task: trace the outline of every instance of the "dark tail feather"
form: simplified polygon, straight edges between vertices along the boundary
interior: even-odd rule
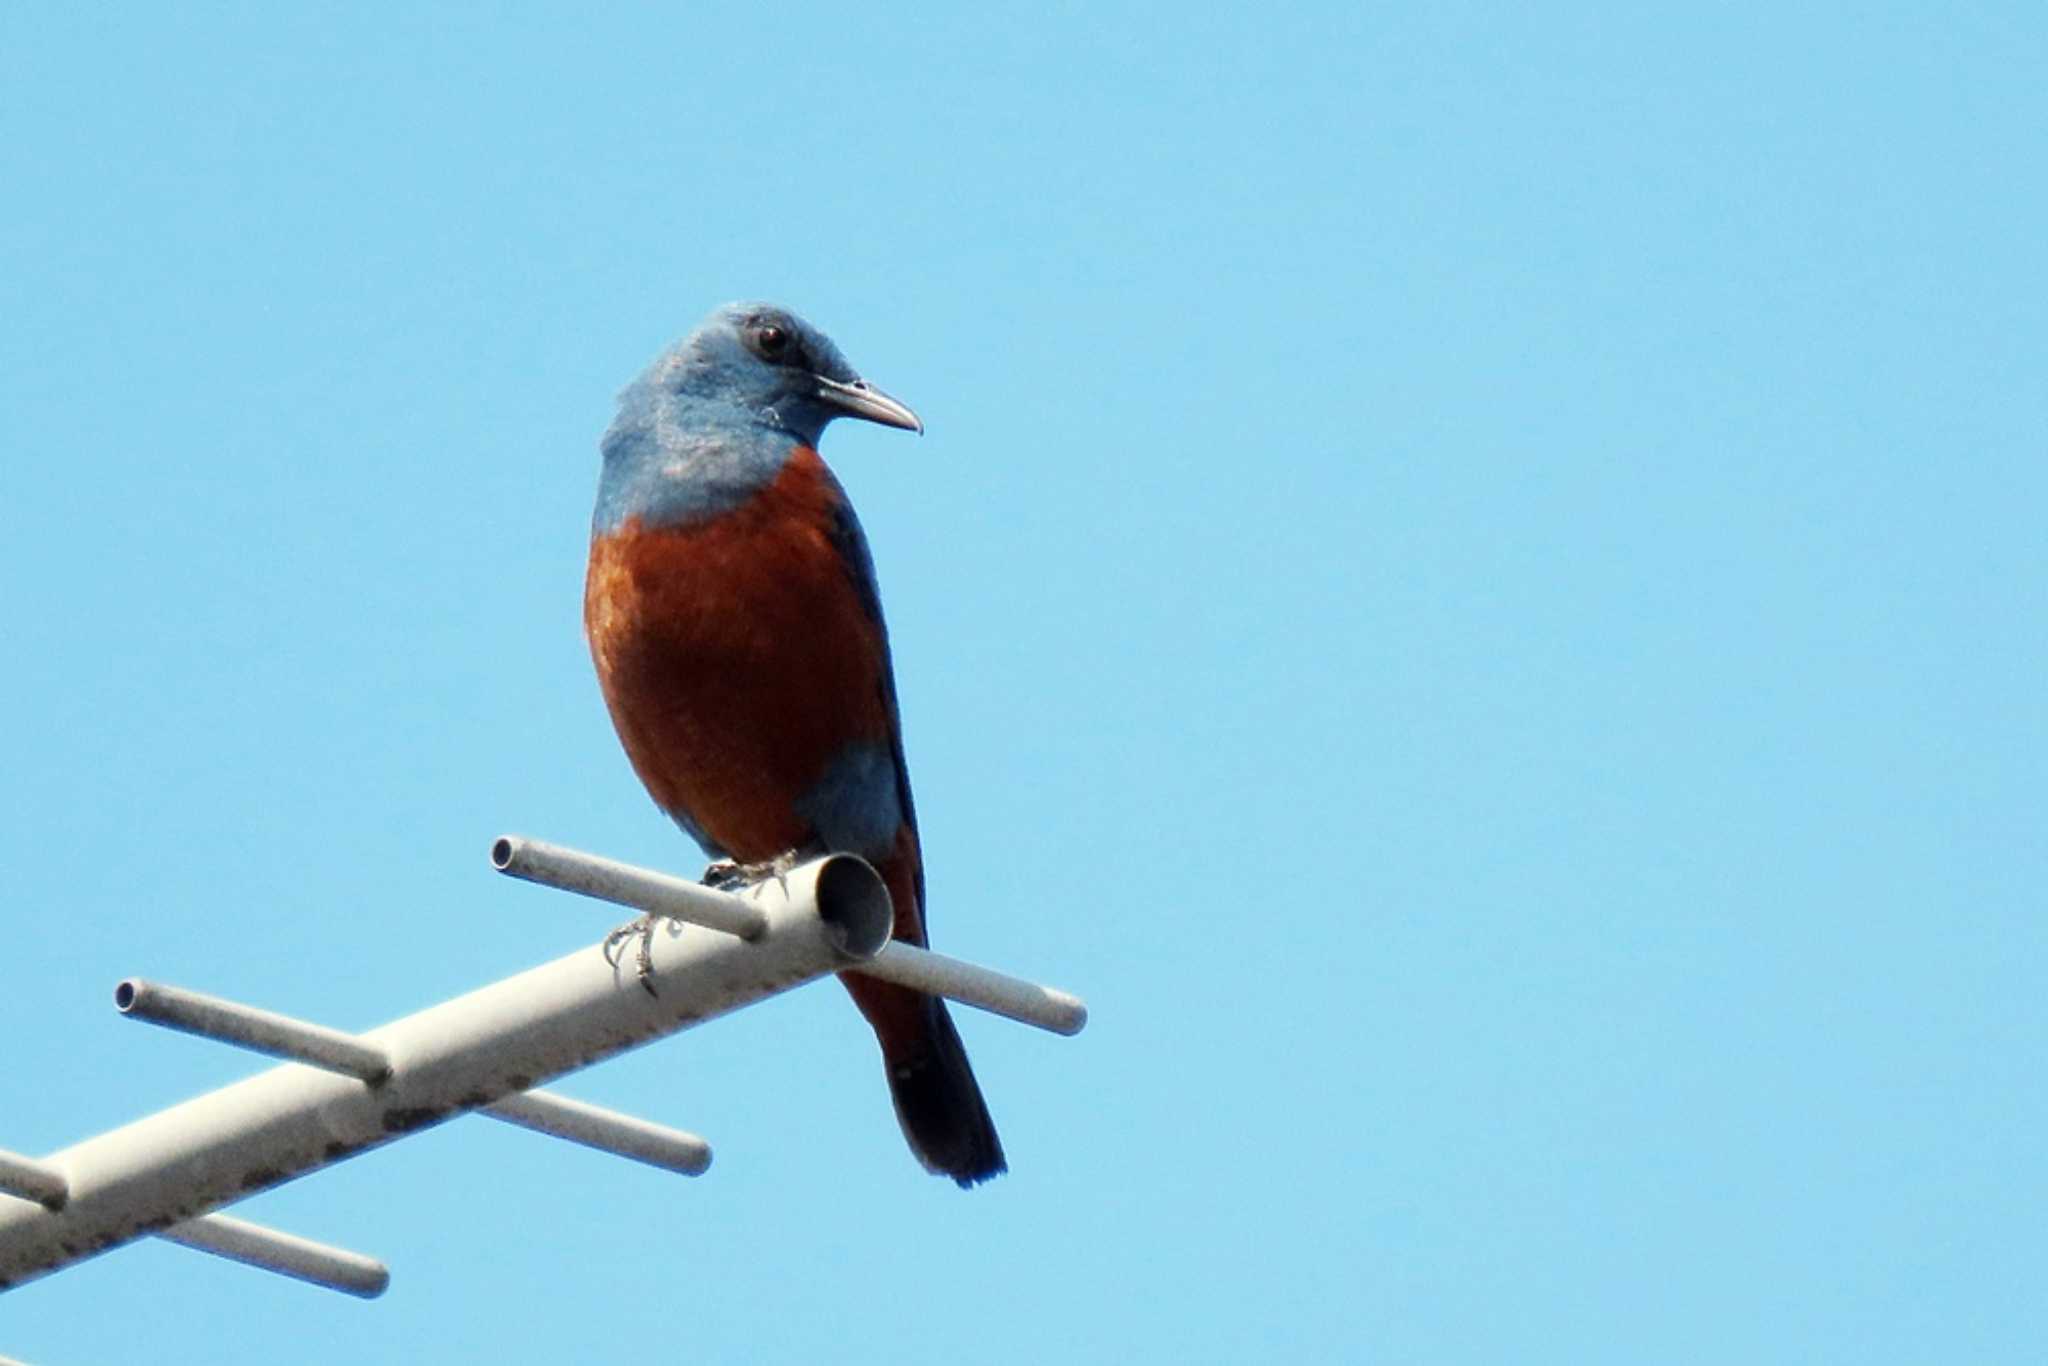
[[[957,1031],[941,999],[918,996],[922,1028],[883,1038],[884,1059],[897,1116],[912,1150],[929,1170],[952,1178],[965,1189],[1006,1171],[1002,1146]]]

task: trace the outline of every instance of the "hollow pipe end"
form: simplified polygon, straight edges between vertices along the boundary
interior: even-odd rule
[[[835,948],[851,961],[864,962],[874,958],[889,941],[895,915],[890,894],[879,873],[861,857],[842,853],[828,856],[817,865],[814,894],[820,918]]]

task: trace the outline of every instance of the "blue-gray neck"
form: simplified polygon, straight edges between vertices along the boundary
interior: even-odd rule
[[[620,412],[600,443],[603,461],[592,532],[608,534],[633,516],[649,527],[687,525],[715,517],[743,503],[775,479],[798,446],[815,446],[832,413],[808,395],[749,393],[733,383],[725,367],[678,347],[666,354],[620,395]]]
[[[764,420],[766,415],[729,405],[678,404],[675,396],[659,396],[643,406],[633,403],[629,397],[601,444],[603,463],[593,521],[593,534],[613,533],[630,517],[651,528],[687,525],[704,521],[740,506],[774,480],[797,447],[815,441]]]

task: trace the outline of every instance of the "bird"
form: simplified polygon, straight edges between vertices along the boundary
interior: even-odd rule
[[[928,948],[923,858],[906,765],[892,662],[870,546],[844,490],[816,449],[826,424],[845,416],[922,434],[924,425],[912,410],[860,377],[826,335],[787,309],[761,302],[720,306],[619,393],[617,414],[604,435],[584,599],[585,629],[601,691],[629,762],[657,805],[715,861],[711,873],[784,870],[799,858],[841,850],[867,858],[882,876],[894,902],[893,938]],[[865,976],[840,978],[877,1036],[897,1118],[913,1153],[928,1170],[970,1188],[1007,1170],[1003,1148],[957,1030],[941,999]]]

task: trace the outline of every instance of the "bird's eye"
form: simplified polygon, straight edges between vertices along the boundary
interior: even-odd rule
[[[756,345],[762,355],[771,359],[779,358],[788,347],[789,337],[787,331],[782,327],[770,324],[759,328],[755,335]]]

